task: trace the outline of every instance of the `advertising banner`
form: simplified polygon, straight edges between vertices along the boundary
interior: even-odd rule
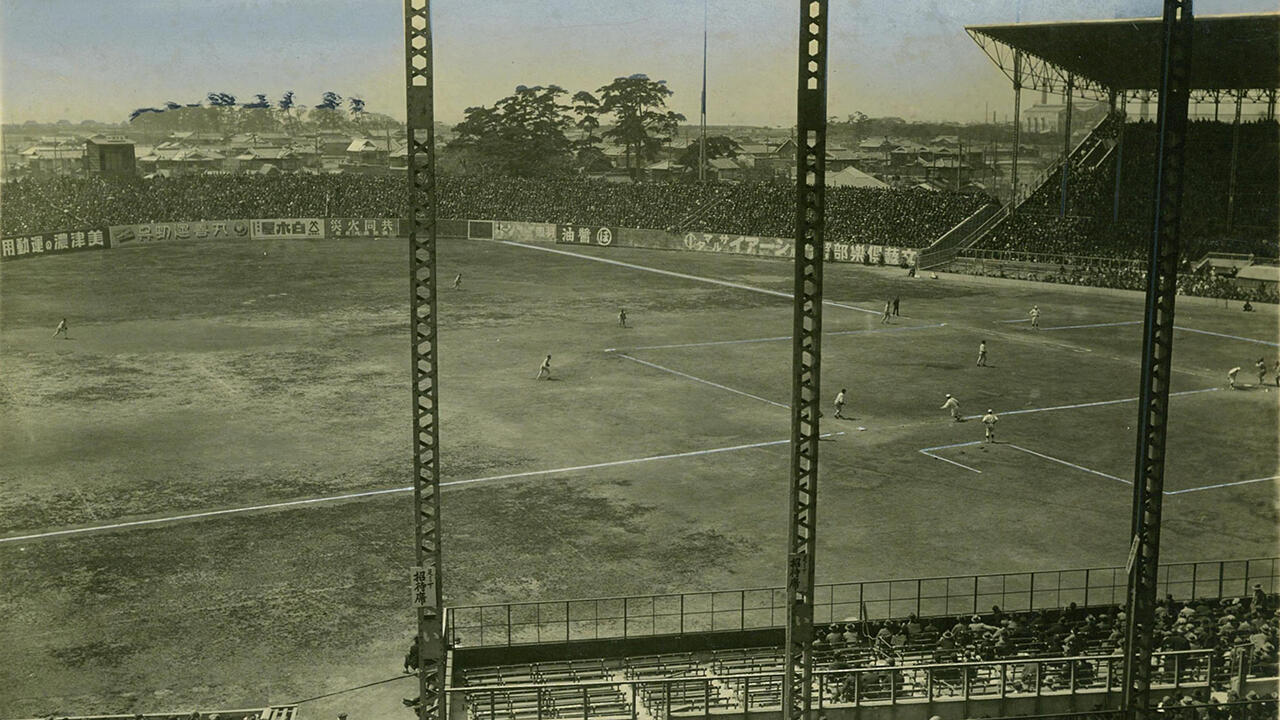
[[[47,255],[54,255],[110,248],[111,242],[106,230],[97,228],[24,235],[0,238],[0,259],[7,261]]]
[[[507,221],[495,221],[493,228],[493,238],[499,240],[538,243],[555,243],[557,235],[557,228],[554,224],[542,223]]]
[[[368,238],[401,237],[401,221],[397,218],[328,218],[326,222],[326,235],[330,238]]]
[[[164,222],[111,226],[109,230],[111,245],[116,248],[155,242],[182,241],[196,239],[245,239],[250,237],[250,220],[221,220],[220,221]]]
[[[684,236],[684,249],[695,251],[777,257],[791,257],[794,253],[794,242],[788,239],[695,232],[687,232]]]
[[[257,240],[268,239],[321,239],[325,237],[325,226],[324,221],[318,218],[277,218],[275,219],[260,219],[251,221],[252,237]]]
[[[616,231],[610,227],[582,225],[562,224],[556,226],[556,243],[561,244],[587,244],[601,246],[609,246],[613,244]]]

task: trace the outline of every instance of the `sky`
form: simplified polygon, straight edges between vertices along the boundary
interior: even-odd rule
[[[229,92],[246,101],[260,91],[274,100],[291,88],[303,105],[315,105],[325,89],[365,99],[368,110],[404,119],[402,0],[0,0],[0,121],[124,120],[134,108],[200,100],[210,91]],[[639,73],[665,80],[674,92],[668,105],[696,123],[699,107],[704,0],[433,0],[432,9],[435,52],[437,120],[460,122],[467,107],[491,104],[520,85],[557,84],[571,91],[597,89],[616,77]],[[829,114],[842,117],[856,112],[914,120],[976,122],[992,109],[1006,121],[1013,102],[1007,79],[962,30],[972,24],[1159,16],[1161,0],[830,0]],[[798,2],[794,0],[705,0],[708,31],[708,123],[790,127],[794,122]],[[1197,0],[1196,15],[1276,11],[1276,0]]]

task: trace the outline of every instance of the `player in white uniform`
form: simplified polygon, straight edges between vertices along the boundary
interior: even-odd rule
[[[547,355],[542,363],[535,379],[541,379],[545,376],[549,381],[551,377],[551,355]]]
[[[1031,327],[1035,329],[1039,329],[1039,320],[1041,313],[1037,305],[1034,305],[1032,309],[1029,312],[1031,320]]]
[[[845,419],[842,413],[844,407],[846,403],[846,389],[842,388],[835,397],[834,402],[835,411],[834,418]]]
[[[980,343],[976,365],[985,367],[987,358],[987,347],[984,339]]]
[[[1264,384],[1266,372],[1266,364],[1264,359],[1260,357],[1255,364],[1258,376],[1258,386],[1262,387]]]
[[[462,273],[458,272],[455,277],[452,285],[453,289],[460,289],[462,285]]]
[[[995,424],[999,421],[998,417],[994,414],[993,410],[989,408],[987,412],[982,418],[982,422],[985,427],[985,442],[991,443],[995,443]]]
[[[949,410],[954,421],[959,422],[962,420],[959,410],[959,404],[957,399],[950,394],[947,394],[945,402],[940,409]]]
[[[890,322],[891,308],[891,301],[886,300],[884,305],[883,312],[881,320],[881,324],[887,324]]]
[[[1241,368],[1237,366],[1229,370],[1227,374],[1229,383],[1229,387],[1232,389],[1236,389],[1236,377]]]
[[[60,333],[62,335],[64,340],[69,339],[68,332],[68,327],[66,319],[62,318],[56,328],[53,337],[57,337]]]

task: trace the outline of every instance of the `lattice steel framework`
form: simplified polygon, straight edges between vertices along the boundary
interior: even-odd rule
[[[818,474],[824,223],[825,155],[827,91],[827,0],[801,0],[797,102],[797,158],[792,369],[790,503],[787,580],[787,623],[785,633],[787,668],[783,681],[782,720],[810,720],[814,599],[814,564]]]
[[[419,652],[420,719],[437,720],[447,717],[445,705],[445,647],[442,618],[439,476],[439,440],[436,269],[436,195],[434,169],[432,39],[429,0],[404,0],[407,128],[407,159],[411,308],[415,531],[416,544],[415,595]]]
[[[1151,717],[1150,690],[1154,612],[1157,593],[1160,534],[1178,259],[1182,192],[1185,181],[1183,159],[1188,122],[1189,84],[1191,62],[1192,0],[1164,0],[1161,84],[1158,111],[1159,132],[1158,163],[1155,187],[1155,214],[1148,260],[1148,274],[1134,487],[1124,675],[1123,707],[1132,718]]]

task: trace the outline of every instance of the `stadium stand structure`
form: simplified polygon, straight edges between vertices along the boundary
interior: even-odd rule
[[[1018,87],[1070,94],[1109,102],[1110,111],[1072,150],[1021,191],[997,219],[936,252],[922,252],[922,266],[1035,280],[1141,290],[1145,278],[1135,261],[1142,257],[1154,214],[1152,184],[1156,174],[1157,128],[1147,121],[1131,122],[1125,111],[1130,98],[1146,100],[1158,84],[1159,21],[1125,20],[968,27],[967,32]],[[1280,13],[1265,14],[1198,17],[1195,22],[1195,55],[1215,61],[1194,63],[1191,78],[1194,99],[1199,102],[1234,101],[1234,122],[1202,120],[1189,124],[1184,168],[1188,177],[1181,228],[1185,275],[1179,279],[1179,292],[1277,303],[1280,243],[1280,128],[1274,116],[1280,57]],[[1212,252],[1245,254],[1255,268],[1233,283],[1236,272],[1207,272],[1200,261]],[[1265,116],[1254,122],[1240,122],[1244,102],[1266,103]]]
[[[45,232],[74,225],[91,226],[151,222],[207,220],[213,218],[326,217],[402,217],[407,199],[402,180],[374,175],[208,175],[121,181],[92,178],[62,178],[46,181],[23,180],[6,183],[4,213],[0,220],[5,235]],[[792,187],[774,184],[691,184],[657,183],[621,184],[589,179],[544,180],[457,176],[438,179],[438,210],[440,217],[495,218],[514,221],[591,224],[618,227],[670,229],[771,237],[790,237]],[[990,201],[985,196],[911,189],[833,188],[828,190],[828,240],[916,248],[928,245]]]
[[[1087,710],[1113,697],[1120,685],[1124,579],[1123,567],[994,575],[890,580],[819,586],[823,622],[814,645],[816,701],[827,717],[893,717],[905,705],[912,715],[950,717]],[[540,718],[657,718],[777,713],[783,669],[780,588],[451,608],[445,618],[452,651],[452,717],[461,720],[534,720]],[[1273,700],[1277,674],[1278,558],[1162,565],[1164,599],[1157,610],[1160,650],[1156,656],[1154,687],[1163,694],[1190,693],[1204,701]],[[1244,715],[1260,712],[1255,702]]]

